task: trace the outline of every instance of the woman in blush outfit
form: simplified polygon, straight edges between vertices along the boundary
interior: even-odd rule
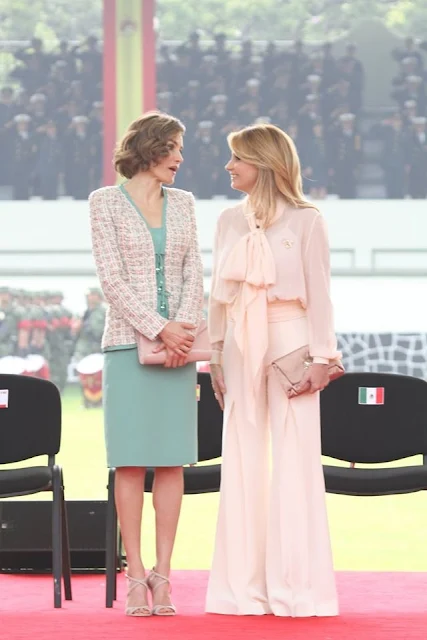
[[[197,462],[197,365],[185,363],[194,332],[202,317],[203,299],[203,270],[198,245],[193,194],[164,186],[172,183],[183,159],[182,154],[184,127],[180,121],[166,114],[148,113],[131,123],[115,152],[115,168],[127,181],[120,185],[102,188],[92,193],[89,198],[93,248],[97,271],[108,306],[103,342],[104,360],[104,416],[108,466],[116,468],[115,500],[128,564],[128,590],[125,614],[135,616],[174,615],[175,609],[170,600],[169,571],[183,493],[183,464]],[[153,502],[156,514],[156,565],[147,577],[141,556],[141,521],[146,467],[155,467]],[[166,365],[149,366],[139,364],[136,340],[137,332],[152,340],[160,338],[166,353]],[[148,591],[152,591],[152,607],[148,601]]]
[[[223,457],[220,502],[214,555],[206,602],[206,612],[231,615],[332,616],[339,614],[327,518],[321,456],[319,393],[328,383],[327,363],[337,356],[330,294],[329,251],[325,221],[315,206],[304,200],[301,188],[300,164],[293,141],[276,126],[265,124],[248,127],[227,137],[232,155],[227,167],[233,188],[248,194],[242,202],[224,211],[218,221],[214,250],[213,278],[209,309],[210,338],[214,349],[211,367],[212,382],[216,396],[224,411]],[[270,366],[271,362],[307,344],[314,359],[301,383],[301,394],[289,400]],[[270,478],[269,440],[272,446],[272,469]]]

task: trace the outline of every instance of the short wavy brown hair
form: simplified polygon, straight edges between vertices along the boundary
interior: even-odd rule
[[[114,154],[114,168],[122,176],[129,179],[141,171],[146,171],[152,166],[157,164],[160,158],[167,157],[170,152],[168,145],[169,140],[176,135],[185,133],[185,125],[178,119],[165,113],[155,112],[150,112],[140,116],[130,124],[122,139],[118,142]]]

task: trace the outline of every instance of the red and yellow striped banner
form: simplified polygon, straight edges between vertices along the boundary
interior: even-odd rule
[[[116,176],[112,163],[112,155],[116,142],[122,135],[130,122],[144,112],[155,108],[156,95],[155,62],[154,7],[155,0],[104,0],[104,185],[115,184]]]

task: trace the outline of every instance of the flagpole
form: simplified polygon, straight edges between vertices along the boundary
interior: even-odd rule
[[[104,39],[103,68],[104,128],[103,163],[103,185],[115,184],[117,179],[112,163],[113,152],[116,142],[121,136],[130,121],[142,113],[155,108],[156,104],[156,46],[154,26],[155,0],[103,0],[103,17]]]
[[[116,141],[116,0],[103,0],[103,105],[103,118],[104,122],[103,133],[103,185],[109,185],[114,184],[116,180],[116,176],[112,162],[113,151]]]
[[[154,110],[156,106],[156,36],[154,27],[155,11],[155,0],[141,0],[142,5],[143,17],[142,21],[143,27],[143,76],[144,98],[144,111]]]

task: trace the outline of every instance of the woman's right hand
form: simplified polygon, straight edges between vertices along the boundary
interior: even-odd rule
[[[164,365],[165,368],[175,368],[187,365],[188,357],[186,356],[179,356],[174,350],[169,348],[163,342],[158,346],[154,348],[153,353],[158,353],[165,350],[166,357]]]
[[[224,410],[224,397],[226,390],[224,379],[223,370],[222,366],[218,364],[210,364],[210,371],[211,379],[215,397],[217,400],[222,410]]]
[[[180,356],[186,356],[190,350],[194,341],[194,336],[189,333],[189,331],[195,330],[196,326],[192,324],[181,322],[170,321],[159,334],[159,337],[162,341],[170,350],[172,350]]]
[[[164,366],[166,368],[175,368],[185,366],[187,363],[187,356],[180,356],[174,351],[166,347],[166,360]]]

